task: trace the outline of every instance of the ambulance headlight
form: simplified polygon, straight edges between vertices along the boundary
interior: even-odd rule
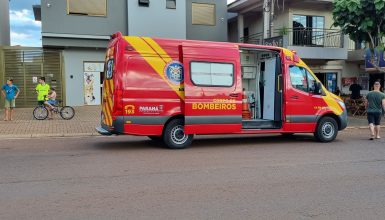
[[[343,110],[347,109],[346,108],[346,107],[344,102],[340,100],[336,100]]]

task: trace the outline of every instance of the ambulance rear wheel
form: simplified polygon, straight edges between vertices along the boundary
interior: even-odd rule
[[[189,135],[184,133],[184,121],[181,119],[175,119],[171,121],[166,125],[166,126],[163,133],[163,140],[164,142],[167,146],[168,147],[172,149],[183,149],[187,147],[191,144],[193,139],[193,135]]]
[[[333,141],[336,137],[338,133],[338,125],[335,119],[334,119],[330,117],[325,117],[321,118],[317,125],[316,131],[315,131],[314,135],[317,140],[321,142],[329,142]]]

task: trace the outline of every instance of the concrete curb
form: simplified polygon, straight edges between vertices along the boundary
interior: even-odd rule
[[[101,136],[99,133],[95,132],[92,132],[88,133],[58,133],[38,134],[0,134],[0,139],[16,139],[39,138],[50,138],[69,137],[86,137],[97,136]],[[368,129],[368,126],[349,126],[345,129],[347,130],[360,129]],[[385,126],[381,126],[381,128],[385,128]]]
[[[345,129],[369,129],[369,126],[358,126],[352,127],[354,126],[349,127],[349,126]],[[381,128],[385,128],[385,126],[380,126]]]
[[[0,139],[6,139],[25,138],[46,138],[65,137],[85,137],[96,136],[100,136],[100,134],[96,132],[92,132],[94,133],[65,133],[39,134],[2,134],[0,135]]]

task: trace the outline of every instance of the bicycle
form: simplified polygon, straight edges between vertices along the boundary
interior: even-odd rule
[[[51,110],[49,110],[47,106],[44,104],[38,104],[33,111],[33,115],[35,119],[40,120],[44,120],[48,117],[49,113],[49,111],[52,111],[52,113],[59,114],[64,120],[68,120],[72,119],[75,115],[75,111],[73,107],[69,106],[65,106],[53,105],[53,109]],[[58,100],[57,101],[60,105],[61,101]]]

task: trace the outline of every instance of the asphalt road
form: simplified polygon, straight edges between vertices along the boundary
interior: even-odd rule
[[[100,137],[76,138],[0,140],[0,219],[132,219],[136,220],[147,219],[296,219],[385,219],[385,140],[368,141],[366,130],[349,130],[340,134],[337,140],[330,144],[323,144],[312,141],[311,136],[298,136],[294,139],[272,136],[225,137],[221,139],[209,137],[199,137],[188,150],[168,150],[142,137]]]

